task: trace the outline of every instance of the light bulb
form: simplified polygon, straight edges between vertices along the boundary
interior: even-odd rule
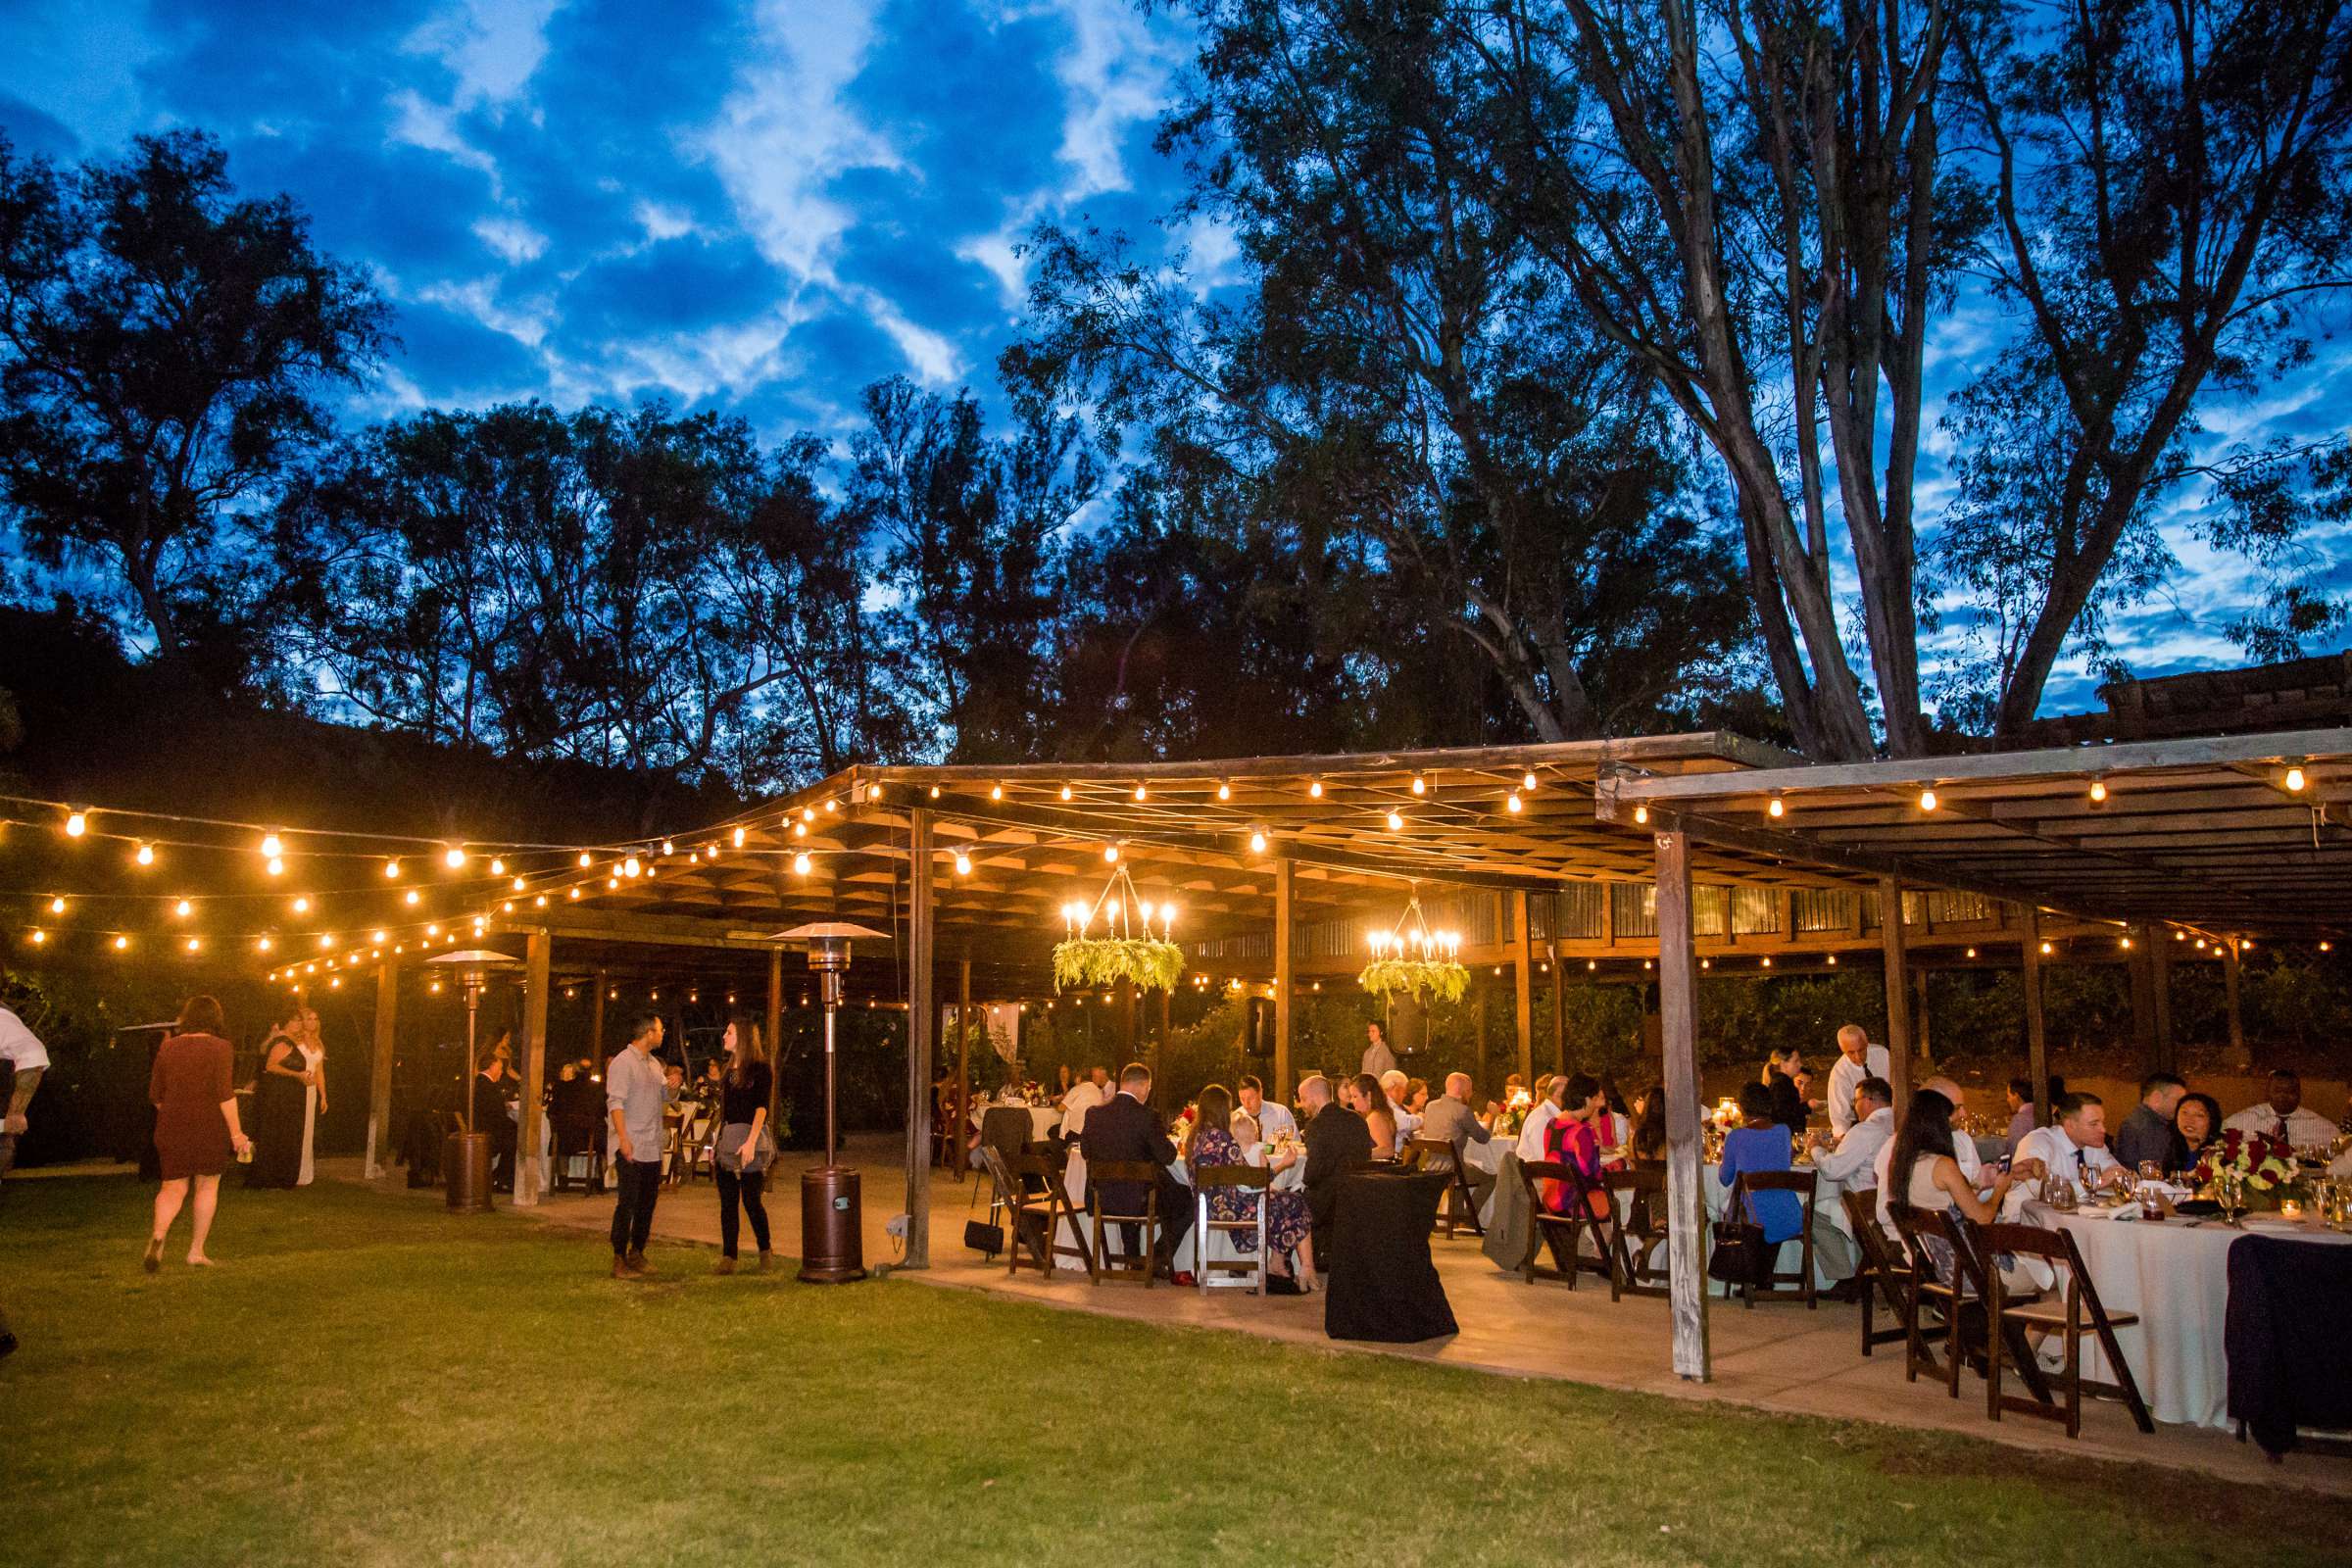
[[[186,939],[185,948],[190,954],[201,950],[201,939],[193,936]]]
[[[1785,803],[1783,799],[1776,796],[1770,800],[1767,809],[1770,816],[1777,819],[1785,815]]]
[[[126,951],[130,945],[127,936],[118,935],[113,940],[113,946],[118,951]]]
[[[64,897],[53,897],[49,906],[51,914],[60,915],[65,913],[67,906]]]
[[[505,875],[506,869],[503,859],[494,858],[491,861],[489,867],[490,873],[494,876]]]
[[[192,902],[183,899],[176,902],[174,911],[177,916],[184,918],[189,916],[192,912]]]
[[[1634,813],[1636,824],[1646,824],[1649,819],[1649,811],[1645,806],[1638,806]]]
[[[143,843],[137,847],[134,856],[134,861],[141,866],[153,865],[155,858],[155,852],[151,845]]]
[[[1531,770],[1523,774],[1522,787],[1525,791],[1532,792],[1538,787],[1538,778]]]
[[[371,943],[379,945],[387,941],[387,933],[382,930],[376,930],[371,933],[370,939]]]
[[[675,852],[674,842],[665,839],[662,845],[662,853],[665,856],[672,856]]]
[[[1426,780],[1417,774],[1411,781],[1411,790],[1414,795],[1421,796],[1426,794],[1427,787]]]
[[[1922,791],[1918,798],[1918,806],[1922,811],[1931,812],[1936,809],[1939,803],[1936,791],[1931,788]]]
[[[991,793],[991,800],[1002,802],[1004,794],[1002,786],[992,786]]]
[[[1390,831],[1394,832],[1402,830],[1404,826],[1404,820],[1398,812],[1392,810],[1387,814],[1387,825]]]
[[[971,863],[967,856],[959,853],[955,859],[955,868],[957,875],[968,875],[971,870]]]
[[[1134,788],[1133,799],[1137,802],[1144,802],[1147,798],[1147,787],[1140,783]]]
[[[518,893],[525,890],[526,882],[522,876],[517,876],[513,879],[512,890]]]
[[[1320,780],[1311,781],[1308,791],[1310,798],[1319,799],[1323,796],[1324,790]]]
[[[404,903],[410,906],[416,906],[420,904],[421,896],[417,890],[412,889],[406,893]]]
[[[642,874],[642,864],[635,856],[630,856],[623,860],[621,866],[622,874],[630,878],[636,878]]]
[[[270,937],[265,935],[258,940],[258,950],[262,952],[270,952],[273,946],[273,940]]]
[[[1509,796],[1506,802],[1506,810],[1511,813],[1519,813],[1523,811],[1523,803],[1519,794],[1514,791]]]
[[[591,867],[593,862],[591,854],[583,850],[577,858],[577,863],[580,868],[586,869]]]
[[[1073,799],[1073,790],[1070,785],[1065,784],[1060,787],[1059,794],[1060,800],[1066,803]]]
[[[402,871],[401,863],[397,858],[387,859],[383,867],[383,875],[388,879],[398,879]]]
[[[1103,853],[1103,858],[1106,862],[1115,863],[1119,858],[1119,851],[1116,845],[1105,846]]]
[[[83,836],[87,830],[86,812],[73,811],[66,820],[65,831],[68,836],[75,838]]]
[[[733,830],[731,837],[731,843],[734,848],[741,849],[746,841],[746,830],[740,826]]]
[[[1831,966],[1835,966],[1838,961],[1838,956],[1834,953],[1827,956],[1827,963]]]
[[[2299,792],[2305,788],[2306,782],[2304,770],[2299,766],[2290,766],[2283,777],[2286,790]]]
[[[808,873],[811,863],[810,857],[805,852],[796,855],[792,862],[795,872],[804,875]]]
[[[283,858],[273,858],[268,860],[266,868],[269,875],[274,876],[282,874],[284,867]]]
[[[1266,838],[1262,831],[1252,831],[1250,840],[1250,847],[1252,853],[1262,853],[1266,847]]]
[[[1231,786],[1227,783],[1220,783],[1216,793],[1216,798],[1221,802],[1228,802],[1231,798]]]
[[[318,939],[318,945],[322,950],[331,950],[335,944],[332,935],[322,934]]]
[[[2103,780],[2094,779],[2090,784],[2088,790],[2088,798],[2094,804],[2102,804],[2108,799],[2108,792]]]
[[[447,866],[452,869],[462,868],[467,861],[467,852],[461,846],[452,846],[445,853],[444,859]]]
[[[29,933],[29,940],[35,945],[43,945],[46,941],[46,932],[39,928],[32,928]]]
[[[280,838],[276,833],[266,834],[261,842],[260,850],[265,858],[275,859],[281,857],[283,846]]]

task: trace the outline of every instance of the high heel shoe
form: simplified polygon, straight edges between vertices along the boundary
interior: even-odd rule
[[[146,1250],[142,1262],[142,1267],[145,1272],[152,1274],[159,1272],[164,1245],[161,1238],[151,1240]]]

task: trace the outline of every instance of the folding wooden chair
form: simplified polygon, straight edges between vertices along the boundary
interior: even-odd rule
[[[1617,1256],[1622,1278],[1613,1286],[1613,1299],[1624,1295],[1664,1298],[1670,1295],[1669,1266],[1664,1263],[1653,1265],[1650,1258],[1670,1237],[1665,1173],[1661,1167],[1641,1167],[1605,1174],[1616,1224]]]
[[[1106,1280],[1140,1280],[1148,1290],[1152,1285],[1160,1221],[1157,1207],[1159,1168],[1149,1161],[1091,1161],[1088,1172],[1088,1212],[1091,1222],[1092,1278],[1097,1285]],[[1141,1213],[1109,1212],[1102,1208],[1102,1193],[1105,1184],[1139,1184],[1145,1193]],[[1140,1228],[1139,1250],[1116,1261],[1110,1260],[1105,1230],[1113,1224]]]
[[[933,1159],[952,1170],[955,1182],[961,1183],[965,1178],[967,1161],[964,1157],[966,1126],[966,1106],[951,1082],[941,1089],[933,1129]]]
[[[1899,1261],[1876,1219],[1876,1190],[1841,1191],[1840,1198],[1864,1263],[1857,1279],[1861,1292],[1861,1354],[1871,1357],[1877,1346],[1905,1341],[1905,1299],[1909,1265],[1907,1257]],[[1874,1322],[1875,1307],[1883,1302],[1892,1323],[1887,1329],[1876,1329]],[[1941,1338],[1945,1329],[1936,1327],[1934,1334]]]
[[[1192,1172],[1197,1210],[1194,1234],[1196,1250],[1195,1273],[1198,1290],[1244,1288],[1264,1296],[1270,1259],[1266,1228],[1271,1173],[1263,1167],[1244,1165],[1200,1166]],[[1218,1190],[1254,1192],[1254,1200],[1249,1204],[1250,1217],[1238,1220],[1215,1220],[1210,1213],[1210,1194]],[[1209,1252],[1209,1239],[1218,1234],[1254,1237],[1254,1259],[1212,1259]]]
[[[1532,1284],[1538,1278],[1562,1281],[1574,1290],[1582,1273],[1595,1273],[1610,1279],[1613,1300],[1617,1298],[1617,1276],[1613,1259],[1614,1208],[1603,1218],[1590,1201],[1592,1191],[1573,1165],[1547,1161],[1525,1161],[1519,1168],[1530,1205],[1531,1223],[1528,1248],[1522,1267],[1523,1281]],[[1568,1195],[1567,1208],[1556,1213],[1545,1206],[1541,1182],[1560,1182]],[[1589,1230],[1594,1243],[1593,1256],[1581,1254],[1578,1242]],[[1556,1266],[1545,1268],[1538,1259],[1547,1248]]]
[[[1897,1200],[1887,1205],[1910,1262],[1904,1276],[1902,1318],[1905,1332],[1905,1381],[1916,1382],[1923,1368],[1946,1383],[1949,1396],[1957,1398],[1961,1365],[1966,1352],[1961,1315],[1968,1297],[1957,1256],[1957,1247],[1964,1246],[1942,1210],[1923,1209]],[[1929,1349],[1921,1326],[1921,1314],[1930,1307],[1941,1313],[1944,1324],[1944,1352],[1940,1359]]]
[[[1462,1228],[1483,1239],[1485,1232],[1478,1213],[1478,1203],[1454,1146],[1447,1139],[1415,1139],[1408,1141],[1406,1152],[1411,1167],[1450,1175],[1446,1201],[1438,1220],[1445,1226],[1446,1240],[1452,1240]]]
[[[1753,1215],[1749,1199],[1754,1193],[1778,1191],[1795,1193],[1802,1199],[1802,1222],[1799,1272],[1793,1275],[1778,1268],[1779,1246],[1768,1248],[1768,1270],[1761,1281],[1751,1281],[1740,1287],[1744,1308],[1751,1309],[1758,1299],[1775,1300],[1802,1299],[1808,1310],[1817,1309],[1813,1230],[1818,1173],[1807,1167],[1799,1170],[1743,1172],[1736,1178],[1726,1217]]]
[[[1000,1160],[1013,1186],[1009,1209],[1010,1229],[1007,1236],[1008,1277],[1026,1265],[1051,1281],[1058,1259],[1073,1259],[1094,1276],[1095,1264],[1090,1248],[1080,1245],[1076,1211],[1069,1203],[1053,1159],[1041,1153],[1022,1153],[1004,1161],[991,1150],[988,1156]],[[1062,1241],[1064,1223],[1072,1240]]]
[[[1985,1374],[1987,1416],[1997,1422],[2006,1411],[2017,1411],[2063,1424],[2070,1439],[2079,1437],[2083,1391],[2124,1399],[2141,1433],[2153,1434],[2154,1425],[2113,1330],[2139,1323],[2135,1313],[2106,1311],[2069,1230],[1997,1223],[1975,1228],[1979,1253],[1986,1261],[1988,1333]],[[2064,1337],[2065,1363],[2057,1378],[2065,1396],[2063,1404],[2052,1403],[2047,1395],[2032,1399],[2002,1394],[2003,1346],[2012,1344],[2012,1328],[2059,1331]],[[2057,1274],[2064,1293],[2057,1300],[2037,1294],[2020,1300],[2006,1289],[1997,1262],[2000,1255],[2040,1257]],[[2086,1317],[2117,1381],[2102,1384],[2082,1378],[2080,1351]],[[2034,1364],[2029,1334],[2019,1333],[2013,1343],[2027,1349],[2019,1370]]]

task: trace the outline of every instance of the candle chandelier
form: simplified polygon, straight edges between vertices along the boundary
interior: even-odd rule
[[[1185,970],[1185,953],[1172,939],[1172,922],[1177,911],[1174,903],[1154,904],[1138,896],[1124,864],[1119,864],[1092,904],[1080,899],[1062,906],[1066,936],[1053,951],[1056,991],[1102,989],[1124,979],[1143,989],[1173,990]]]
[[[1358,985],[1375,996],[1405,994],[1420,1000],[1459,1001],[1466,993],[1470,974],[1457,958],[1462,940],[1458,932],[1432,930],[1415,894],[1391,929],[1371,931],[1367,940],[1373,958],[1358,975]]]

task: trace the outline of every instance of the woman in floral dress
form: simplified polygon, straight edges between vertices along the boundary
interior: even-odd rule
[[[1254,1219],[1254,1202],[1265,1201],[1270,1273],[1279,1278],[1295,1279],[1300,1292],[1313,1292],[1315,1267],[1311,1240],[1311,1219],[1304,1192],[1266,1189],[1261,1193],[1221,1187],[1208,1194],[1209,1218],[1229,1222]],[[1200,1092],[1187,1158],[1193,1170],[1223,1165],[1268,1166],[1268,1157],[1259,1146],[1244,1147],[1229,1130],[1234,1104],[1229,1091],[1213,1083]],[[1256,1236],[1243,1232],[1224,1232],[1242,1253],[1255,1252]],[[1287,1168],[1299,1156],[1287,1153],[1274,1156],[1269,1168],[1277,1171]]]

